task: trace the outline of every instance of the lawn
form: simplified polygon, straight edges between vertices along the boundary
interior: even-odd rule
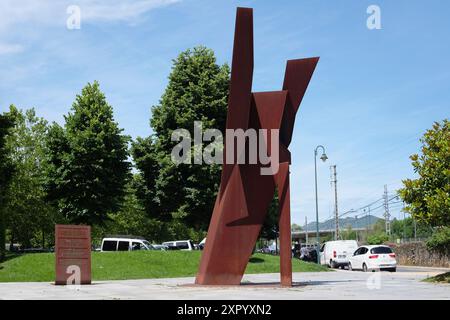
[[[149,278],[162,278],[195,276],[197,271],[201,252],[197,251],[142,251],[138,252],[116,252],[110,253],[92,252],[92,280],[144,279]],[[54,274],[55,258],[53,253],[34,253],[29,254],[10,256],[8,260],[0,264],[0,282],[54,281]],[[262,254],[256,254],[251,257],[246,270],[247,274],[262,273],[274,273],[279,272],[279,257]],[[294,272],[327,271],[327,268],[311,263],[304,262],[294,258],[292,263]]]
[[[427,282],[440,283],[450,283],[450,272],[445,273],[441,274],[440,274],[433,277],[430,277],[423,280]]]

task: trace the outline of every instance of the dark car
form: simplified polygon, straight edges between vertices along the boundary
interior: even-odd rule
[[[302,256],[301,254],[299,257],[302,261],[311,262],[317,262],[317,253],[316,248],[315,248],[309,247],[311,248],[307,248],[305,254]]]

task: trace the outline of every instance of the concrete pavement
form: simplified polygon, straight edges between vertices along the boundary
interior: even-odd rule
[[[450,299],[450,284],[436,284],[421,282],[424,278],[441,273],[443,269],[426,269],[411,267],[400,268],[398,273],[380,272],[367,272],[339,270],[335,272],[316,272],[294,273],[293,278],[296,283],[293,288],[280,288],[277,284],[279,280],[279,274],[268,274],[246,275],[243,280],[243,285],[239,287],[234,286],[226,287],[196,287],[191,285],[194,281],[193,277],[185,278],[104,281],[95,281],[92,285],[79,288],[60,286],[56,286],[50,283],[0,283],[0,299],[149,299],[180,299],[185,300],[208,299],[229,299],[233,300],[260,299],[366,299],[374,300],[381,299]]]

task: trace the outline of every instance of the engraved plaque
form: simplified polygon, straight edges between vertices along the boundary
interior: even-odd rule
[[[55,225],[55,252],[56,278],[55,285],[78,284],[91,284],[91,226],[69,225]]]

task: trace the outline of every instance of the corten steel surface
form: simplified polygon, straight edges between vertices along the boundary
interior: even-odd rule
[[[74,268],[68,268],[71,266],[78,266],[81,272],[80,275],[80,284],[91,284],[91,226],[69,225],[55,225],[55,250],[56,276],[55,285],[66,285],[69,277],[74,277],[73,272],[69,272]],[[73,281],[69,284],[79,284]]]
[[[231,78],[226,129],[279,129],[279,171],[273,175],[261,175],[260,170],[263,166],[260,162],[253,164],[223,164],[220,189],[217,196],[198,273],[196,279],[196,285],[239,285],[263,224],[275,191],[278,190],[280,212],[279,219],[281,285],[292,286],[289,168],[291,159],[288,147],[291,142],[295,116],[319,58],[289,60],[287,63],[282,91],[252,93],[253,59],[253,13],[251,8],[237,8]],[[270,131],[264,141],[270,152]],[[235,146],[235,160],[239,157]],[[248,147],[244,152],[248,161]],[[225,160],[227,150],[223,153]]]

